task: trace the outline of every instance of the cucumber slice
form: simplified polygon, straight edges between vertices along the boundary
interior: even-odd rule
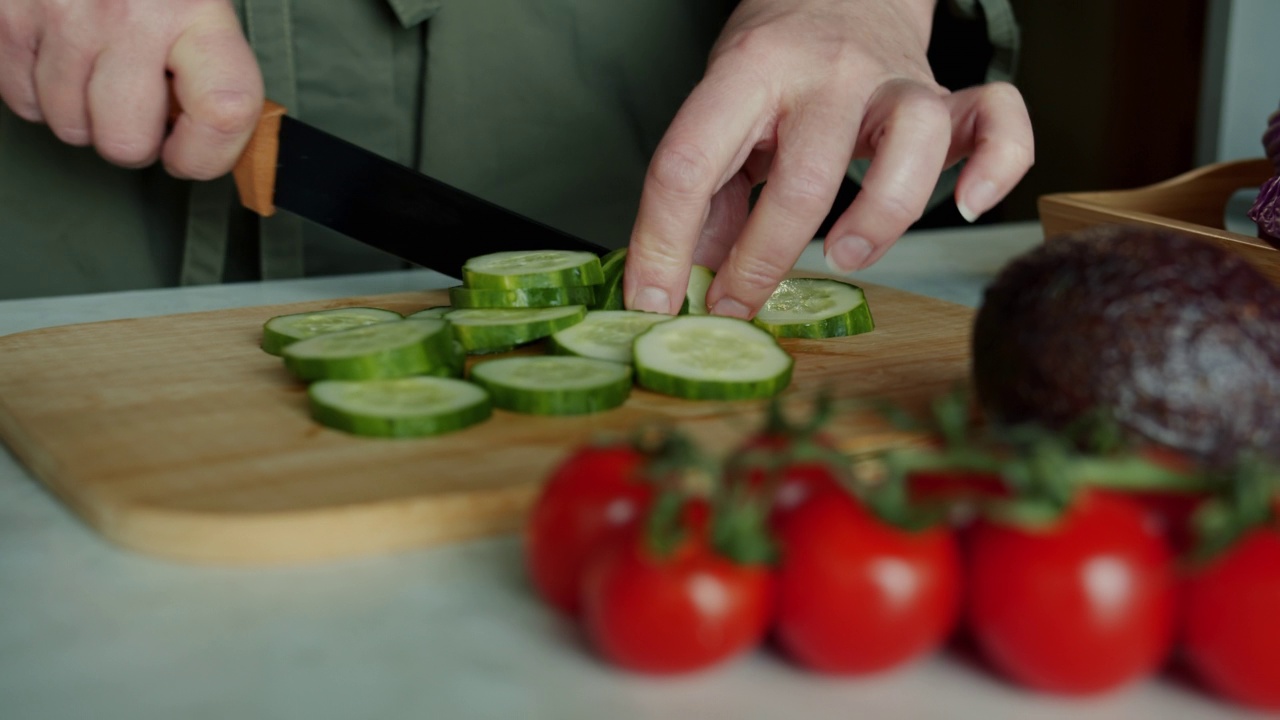
[[[602,270],[604,281],[597,293],[597,299],[594,309],[603,310],[623,310],[622,287],[627,250],[625,247],[611,251],[602,258]]]
[[[874,329],[874,322],[862,289],[848,283],[832,279],[818,278],[794,278],[783,280],[753,319],[753,323],[778,337],[814,338],[819,339],[854,335],[868,332]]]
[[[405,316],[408,319],[437,318],[441,318],[450,311],[454,309],[451,305],[444,305],[426,308]]]
[[[447,314],[445,318],[452,328],[454,335],[468,354],[479,354],[506,351],[518,345],[548,336],[557,331],[580,322],[586,315],[586,307],[582,305],[570,305],[556,308],[466,308],[456,309]]]
[[[748,321],[729,317],[706,315],[686,315],[655,325],[637,337],[632,351],[638,385],[652,391],[688,399],[738,400],[770,397],[784,390],[790,383],[794,360],[778,343],[775,337]]]
[[[347,307],[303,313],[296,313],[272,317],[264,323],[261,346],[264,351],[278,356],[285,347],[297,341],[328,333],[384,322],[403,319],[400,314],[389,310],[367,307]]]
[[[656,323],[670,321],[673,316],[657,313],[621,310],[605,311],[589,311],[581,322],[552,334],[549,339],[552,351],[558,354],[582,356],[630,364],[632,360],[632,349],[635,338]]]
[[[597,412],[617,407],[625,402],[632,386],[632,372],[629,365],[591,358],[567,356],[521,356],[493,360],[476,364],[471,371],[470,380],[488,390],[495,407],[521,413],[545,415],[573,415]]]
[[[506,251],[477,256],[469,259],[462,268],[463,284],[471,288],[503,289],[561,287],[575,285],[593,285],[603,283],[603,275],[599,256],[587,251],[542,250],[538,251]]]
[[[291,344],[282,351],[286,367],[301,380],[395,378],[437,372],[444,366],[452,368],[458,364],[448,323],[441,319],[423,318],[381,323],[318,336]]]
[[[449,297],[454,308],[535,308],[574,305],[592,306],[595,302],[597,285],[583,285],[552,288],[478,289],[463,286],[449,288]]]
[[[704,315],[710,314],[706,302],[706,295],[715,274],[710,268],[699,265],[692,265],[684,303],[679,314]]]
[[[477,385],[457,379],[421,376],[393,379],[357,380],[322,380],[311,385],[308,391],[312,417],[318,422],[329,427],[364,436],[400,438],[436,435],[454,431],[479,423],[492,415],[492,404],[486,391]]]

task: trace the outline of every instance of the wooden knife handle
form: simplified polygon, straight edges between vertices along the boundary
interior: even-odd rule
[[[259,215],[266,217],[274,214],[276,209],[273,201],[279,145],[279,135],[282,116],[287,112],[285,107],[268,99],[264,101],[264,105],[253,133],[232,171],[241,204]],[[172,126],[182,113],[182,108],[170,86],[169,122]]]

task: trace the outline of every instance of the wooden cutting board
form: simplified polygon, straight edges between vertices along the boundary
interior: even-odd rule
[[[30,331],[0,338],[0,436],[30,471],[101,535],[126,548],[179,561],[236,564],[292,563],[407,549],[517,530],[544,474],[574,446],[601,432],[627,432],[645,422],[666,421],[687,430],[711,452],[722,454],[762,417],[764,402],[691,402],[637,390],[622,408],[590,416],[547,418],[496,411],[490,421],[441,437],[405,440],[359,438],[321,427],[309,419],[304,387],[291,378],[280,360],[258,349],[262,322],[274,315],[343,306],[377,306],[405,313],[448,302],[442,290],[83,324]],[[886,397],[914,409],[967,376],[972,309],[888,288],[865,286],[878,328],[861,336],[820,341],[783,340],[796,359],[794,379],[785,397],[797,409],[807,407],[815,391],[828,386],[841,402]],[[913,440],[863,408],[839,411],[834,429],[848,449],[870,449]]]

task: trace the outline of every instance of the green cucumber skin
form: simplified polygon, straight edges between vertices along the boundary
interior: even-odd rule
[[[580,306],[580,312],[553,319],[524,324],[515,323],[506,325],[471,325],[450,323],[454,336],[459,342],[468,354],[487,354],[510,351],[516,346],[542,339],[559,330],[581,321],[585,316],[587,311],[586,306]]]
[[[868,307],[865,303],[850,313],[810,323],[795,323],[774,325],[754,319],[753,323],[778,338],[824,339],[851,336],[867,333],[875,329],[875,323]]]
[[[565,416],[598,413],[621,406],[628,399],[632,385],[631,379],[586,393],[572,393],[549,391],[538,393],[534,398],[529,390],[512,390],[503,386],[479,380],[473,377],[471,381],[481,385],[491,394],[494,407],[516,413],[552,416]]]
[[[722,400],[726,401],[763,399],[772,397],[784,391],[790,384],[794,368],[793,360],[784,372],[776,377],[765,380],[746,382],[711,382],[704,380],[693,381],[644,367],[635,367],[636,384],[649,391],[690,400]]]
[[[462,272],[463,286],[474,289],[495,289],[500,290],[542,288],[557,288],[569,286],[584,286],[601,285],[605,280],[598,260],[579,267],[545,273],[533,273],[526,275],[497,275],[473,271],[463,267]]]
[[[426,374],[439,374],[443,371],[454,373],[462,372],[450,332],[440,332],[426,338],[424,342],[348,358],[300,358],[288,355],[284,356],[284,366],[300,380],[307,382],[328,379],[356,380],[365,379],[387,379]]]
[[[281,356],[285,347],[299,340],[299,338],[293,338],[283,334],[264,329],[260,346],[262,350],[271,355],[276,356]]]
[[[312,313],[296,313],[273,317],[264,322],[260,346],[263,351],[275,356],[281,356],[285,347],[297,341],[314,337],[321,333],[300,337],[277,331],[269,327],[272,322],[281,318],[289,318],[297,316],[334,314],[332,310]],[[373,320],[369,322],[350,326],[355,327],[363,325],[374,324],[402,319],[402,316],[398,313],[380,308],[374,308],[363,306],[348,308],[341,308],[340,311],[369,310],[387,314],[384,320]]]
[[[415,375],[448,373],[455,374],[459,372],[452,357],[452,352],[420,345],[345,359],[302,359],[285,356],[285,367],[299,379],[306,382],[327,379],[359,380],[364,379],[390,379]]]
[[[490,395],[494,407],[516,413],[551,416],[565,416],[591,414],[616,408],[624,404],[629,397],[633,384],[632,377],[628,375],[609,385],[595,388],[591,390],[558,391],[554,390],[535,391],[527,388],[515,388],[474,375],[469,380],[483,387]]]
[[[623,247],[612,251],[602,258],[602,271],[604,278],[603,283],[597,293],[597,301],[592,309],[603,310],[623,310],[622,289],[627,249]]]
[[[441,417],[388,418],[350,414],[316,402],[313,397],[310,405],[312,418],[317,422],[328,427],[361,436],[384,438],[413,438],[438,435],[460,430],[487,420],[492,414],[492,404],[488,402],[470,406],[466,410]]]
[[[454,308],[534,308],[573,305],[593,306],[596,302],[598,284],[554,288],[480,289],[461,286],[453,287],[448,290],[451,303]]]
[[[406,319],[429,318],[441,319],[446,314],[455,308],[448,305],[436,306],[423,309],[406,316]]]

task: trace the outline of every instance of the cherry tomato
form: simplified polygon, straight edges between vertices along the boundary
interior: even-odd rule
[[[816,494],[789,515],[776,534],[783,555],[778,571],[778,603],[774,631],[783,652],[804,666],[829,673],[867,673],[892,668],[940,647],[955,626],[962,594],[961,559],[953,534],[945,527],[910,533],[882,522],[843,489],[829,489]]]
[[[729,459],[727,470],[730,481],[736,478],[743,479],[753,488],[760,488],[767,482],[773,484],[771,491],[770,525],[776,525],[788,514],[817,492],[841,485],[838,470],[833,464],[835,458],[823,459],[816,457],[785,457],[796,449],[798,442],[810,443],[812,451],[834,451],[834,444],[827,436],[819,434],[801,440],[787,432],[761,432],[749,438]],[[773,477],[762,467],[749,465],[767,458],[783,462]]]
[[[585,446],[576,450],[553,470],[532,508],[525,532],[525,562],[535,589],[548,604],[571,616],[578,614],[582,567],[593,549],[635,522],[652,499],[653,488],[639,476],[646,457],[629,444],[620,444]]]
[[[1195,540],[1191,522],[1193,515],[1206,498],[1205,494],[1151,490],[1128,492],[1127,497],[1140,503],[1144,507],[1170,544],[1175,554],[1180,555],[1190,550]],[[1148,445],[1139,450],[1140,455],[1146,460],[1173,471],[1189,473],[1196,469],[1195,461],[1184,453],[1157,445]]]
[[[1184,587],[1182,642],[1187,661],[1198,677],[1215,692],[1236,702],[1257,707],[1280,710],[1280,551],[1280,529],[1264,528],[1247,533],[1238,543],[1188,579]]]
[[[634,528],[593,555],[583,577],[583,614],[585,631],[594,648],[608,661],[632,671],[654,674],[684,673],[707,668],[757,646],[767,631],[774,596],[772,569],[762,565],[738,565],[715,553],[704,539],[693,533],[670,556],[658,558],[651,552],[640,528]]]
[[[1140,505],[1121,496],[1102,492],[1086,492],[1057,523],[1035,530],[978,520],[969,535],[968,626],[980,649],[995,668],[1026,687],[1064,694],[1085,694],[1103,692],[1154,672],[1168,657],[1173,633],[1176,597],[1171,551]]]
[[[977,471],[938,470],[913,472],[907,479],[910,500],[915,503],[975,498],[1001,498],[1010,496],[1010,492],[998,474]]]

